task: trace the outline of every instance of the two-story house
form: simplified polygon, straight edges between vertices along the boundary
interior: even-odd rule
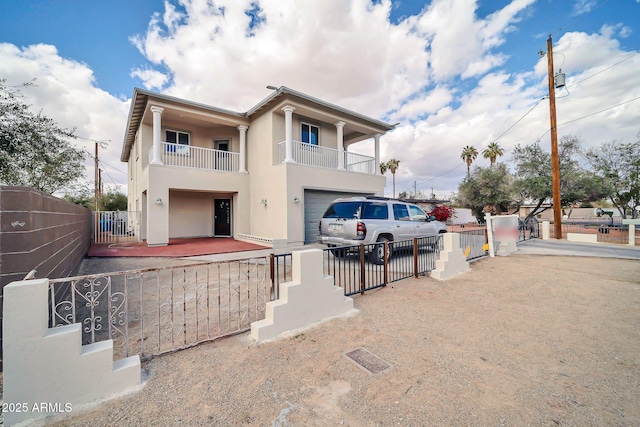
[[[120,161],[128,163],[128,190],[129,210],[141,212],[140,235],[150,245],[167,245],[170,238],[229,236],[276,246],[291,246],[315,241],[320,217],[331,200],[344,196],[383,193],[386,182],[379,169],[379,138],[394,126],[281,86],[249,111],[240,113],[139,89],[134,90]],[[349,145],[366,140],[375,145],[375,158],[348,151]]]

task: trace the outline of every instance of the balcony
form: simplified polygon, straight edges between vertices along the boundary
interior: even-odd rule
[[[337,169],[340,151],[336,149],[314,145],[297,141],[292,141],[293,147],[293,160],[299,164],[329,169]],[[352,172],[371,174],[375,174],[376,170],[376,165],[375,158],[355,153],[345,151],[343,154],[345,170]],[[285,158],[286,150],[285,141],[278,143],[278,163],[283,163]]]
[[[239,172],[239,167],[240,161],[238,153],[172,143],[160,142],[160,158],[165,166],[221,171],[232,172]],[[153,148],[149,153],[149,162],[153,157]]]

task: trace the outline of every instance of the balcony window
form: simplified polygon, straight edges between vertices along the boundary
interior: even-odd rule
[[[165,131],[166,142],[172,144],[176,144],[179,146],[169,145],[166,146],[166,151],[168,152],[182,154],[189,154],[190,137],[188,133],[179,131],[169,130]],[[185,146],[181,148],[179,145]]]
[[[306,143],[313,145],[318,145],[319,137],[319,128],[320,127],[305,123],[301,123],[301,142]]]

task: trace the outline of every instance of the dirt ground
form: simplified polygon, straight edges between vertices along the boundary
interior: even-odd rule
[[[471,264],[471,271],[442,283],[427,277],[405,280],[354,299],[357,314],[324,322],[294,336],[257,346],[246,333],[157,358],[144,365],[150,377],[140,392],[103,404],[92,410],[61,421],[58,425],[93,426],[132,425],[251,425],[268,426],[389,425],[478,426],[519,425],[624,426],[640,425],[640,261],[613,259],[518,255],[486,259]],[[345,356],[345,352],[362,347],[389,364],[390,368],[372,376]]]

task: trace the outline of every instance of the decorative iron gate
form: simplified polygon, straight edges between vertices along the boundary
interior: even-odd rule
[[[525,219],[525,221],[518,219],[519,241],[524,241],[539,238],[539,224],[538,220],[534,217],[530,217]]]
[[[158,355],[193,346],[203,342],[247,331],[253,321],[264,319],[266,302],[270,301],[269,257],[121,272],[50,280],[50,328],[73,323],[82,323],[83,345],[109,339],[114,339],[114,355],[119,359],[138,353],[143,360]]]

